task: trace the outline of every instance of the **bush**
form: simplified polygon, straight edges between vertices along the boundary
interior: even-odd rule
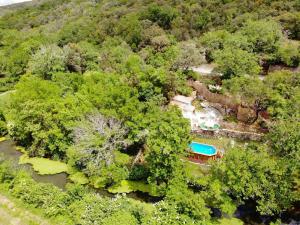
[[[33,55],[28,64],[29,69],[28,72],[30,72],[39,76],[45,79],[51,79],[53,73],[66,71],[66,53],[60,48],[56,45],[52,44],[53,45],[47,45],[43,46]]]
[[[15,178],[13,183],[11,193],[16,197],[20,199],[25,203],[36,208],[43,208],[44,212],[47,217],[52,217],[63,214],[67,214],[66,204],[69,196],[67,194],[51,184],[40,183],[36,183],[29,175],[23,173],[19,173]]]
[[[257,56],[244,50],[236,48],[237,49],[231,48],[226,48],[222,50],[218,50],[214,52],[213,56],[217,65],[218,65],[218,70],[223,74],[225,78],[229,78],[233,76],[241,76],[246,74],[251,75],[255,75],[259,73],[260,71],[260,67],[259,65]]]
[[[131,170],[129,175],[129,179],[132,180],[143,180],[147,179],[149,175],[149,171],[145,166],[141,165],[135,165]]]
[[[298,43],[289,41],[291,42],[288,42],[284,43],[279,47],[278,52],[278,57],[280,61],[288,66],[293,66],[295,67],[299,65],[300,59],[300,46]]]
[[[177,15],[177,11],[173,8],[166,6],[160,6],[156,4],[152,4],[147,10],[145,17],[145,19],[148,19],[152,21],[153,22],[157,22],[157,24],[165,29],[167,29],[171,28],[171,22],[175,19]]]
[[[1,158],[1,154],[0,156],[0,182],[1,184],[8,183],[9,183],[14,179],[15,175],[15,170],[14,172],[11,166],[8,162],[4,162],[4,159]]]
[[[7,134],[7,130],[6,123],[5,122],[0,120],[0,136],[3,136]]]

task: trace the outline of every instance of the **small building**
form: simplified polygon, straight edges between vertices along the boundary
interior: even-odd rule
[[[189,97],[178,95],[173,98],[170,104],[178,106],[181,109],[183,117],[189,119],[191,124],[191,130],[195,131],[196,130],[200,129],[207,130],[218,130],[220,127],[219,122],[222,118],[221,114],[215,109],[211,107],[204,107],[204,109],[200,111],[196,111],[194,105],[193,107],[192,103],[196,97],[196,93],[193,93],[193,95]]]
[[[194,114],[195,108],[192,104],[193,100],[196,98],[195,93],[192,96],[188,97],[181,95],[176,95],[172,100],[170,103],[171,105],[175,105],[179,107],[181,109],[183,117],[188,119],[191,121],[191,125],[192,127],[192,122]]]

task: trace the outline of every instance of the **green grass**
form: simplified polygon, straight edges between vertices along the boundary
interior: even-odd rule
[[[32,215],[30,216],[34,218],[30,218],[28,215],[28,210],[26,210],[14,207],[14,208],[9,207],[5,205],[0,204],[0,224],[4,224],[9,225],[17,224],[16,221],[22,221],[22,224],[34,225],[38,225],[41,223],[37,221],[36,222],[37,218],[34,216]]]
[[[234,140],[230,138],[220,137],[222,138],[210,138],[202,137],[195,135],[193,135],[192,140],[196,142],[202,143],[215,146],[216,148],[221,149],[227,149],[229,146],[230,148],[231,142]],[[234,142],[236,142],[235,140]]]
[[[22,153],[26,154],[26,152],[25,148],[20,146],[16,146],[16,150]]]
[[[202,177],[203,175],[207,173],[208,168],[203,166],[203,165],[196,164],[191,162],[186,159],[183,159],[183,161],[184,167],[188,174],[193,177],[196,178]]]
[[[156,196],[155,192],[152,188],[151,185],[145,183],[141,181],[135,181],[123,180],[118,184],[114,185],[109,188],[108,189],[109,192],[114,194],[119,193],[128,193],[136,191],[140,191],[143,192],[148,193],[153,196]]]
[[[6,140],[6,137],[0,137],[0,142],[2,142]]]
[[[240,220],[236,218],[223,218],[218,221],[219,223],[217,224],[222,225],[243,225],[244,223]]]
[[[2,106],[7,102],[8,102],[10,97],[13,92],[14,94],[14,91],[6,91],[8,92],[0,93],[0,106]]]
[[[104,177],[90,177],[89,179],[92,186],[97,189],[100,188],[104,188],[106,184],[106,178]]]
[[[127,165],[131,163],[132,159],[132,157],[131,157],[127,154],[119,152],[120,151],[115,151],[114,154],[115,158],[115,162],[119,165]]]
[[[56,174],[64,172],[68,172],[68,168],[67,164],[61,162],[43,158],[34,157],[30,158],[27,154],[23,154],[20,158],[19,160],[19,164],[31,164],[35,172],[36,171],[38,174],[43,175],[49,175]]]
[[[222,137],[220,138],[212,138],[202,137],[197,135],[193,135],[192,137],[192,141],[193,141],[209,145],[213,145],[214,146],[218,149],[222,149],[226,150],[226,149],[230,148],[232,141],[234,140],[235,144],[235,145],[240,143],[236,141],[236,140],[229,138]],[[184,163],[184,167],[190,176],[195,177],[193,178],[198,178],[208,173],[209,169],[209,167],[208,166],[200,165],[190,162],[186,157],[182,157],[183,163]]]
[[[2,186],[0,186],[0,224],[7,224],[5,225],[17,224],[36,225],[41,224],[45,225],[58,224],[57,222],[51,219],[48,219],[44,218],[43,213],[40,209],[26,205],[19,199],[18,199],[11,195],[11,193],[6,189]]]
[[[80,172],[76,172],[76,173],[70,175],[69,178],[72,181],[77,184],[81,184],[82,185],[87,184],[89,183],[89,179],[86,177],[84,173]]]

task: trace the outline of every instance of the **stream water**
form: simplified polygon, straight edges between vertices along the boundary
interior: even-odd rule
[[[38,182],[47,183],[51,183],[56,186],[65,191],[65,187],[68,182],[69,182],[67,173],[63,173],[52,175],[40,175],[32,169],[31,165],[27,164],[20,166],[18,165],[19,159],[22,154],[21,152],[17,151],[14,142],[10,140],[5,140],[7,141],[0,142],[0,156],[5,160],[9,160],[13,162],[13,165],[17,165],[30,173],[33,179]],[[146,202],[151,202],[153,203],[158,201],[162,199],[158,197],[153,197],[147,194],[148,193],[138,192],[127,193],[127,197]],[[96,190],[94,191],[103,196],[109,197],[113,197],[117,195],[108,192],[107,190],[103,189],[94,189]]]
[[[250,202],[245,205],[239,207],[235,213],[235,217],[241,219],[245,225],[261,225],[268,224],[275,219],[271,217],[263,217],[258,214],[255,209],[255,205]],[[68,178],[66,173],[62,173],[54,175],[40,175],[32,169],[30,165],[22,165],[21,167],[30,172],[34,180],[38,182],[47,183],[51,183],[56,186],[64,190],[66,185],[68,182]],[[19,158],[22,154],[21,152],[17,151],[14,142],[10,140],[0,142],[0,151],[1,157],[7,160],[12,160],[13,164],[18,165]],[[296,211],[282,216],[283,221],[287,224],[292,225],[300,225],[300,213],[299,207],[296,206]],[[161,198],[153,197],[145,193],[139,192],[133,192],[126,195],[131,198],[145,202],[149,202],[153,203],[161,200]],[[100,195],[113,198],[115,195],[110,193],[104,189],[94,189]],[[217,210],[214,214],[214,216],[219,217]]]
[[[51,183],[58,187],[62,189],[64,189],[67,182],[67,175],[66,173],[62,173],[53,175],[40,175],[32,169],[30,165],[26,164],[19,167],[23,168],[31,174],[33,179],[38,182],[49,183]],[[19,158],[22,154],[22,153],[16,150],[16,147],[13,141],[8,140],[6,141],[0,142],[0,151],[1,157],[2,157],[6,160],[10,160],[12,161],[14,165],[18,165]]]

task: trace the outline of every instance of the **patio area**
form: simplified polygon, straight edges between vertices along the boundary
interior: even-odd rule
[[[204,130],[217,130],[220,128],[220,124],[223,118],[220,112],[216,109],[205,104],[201,104],[201,108],[200,109],[196,109],[196,108],[192,103],[196,98],[194,94],[190,97],[183,96],[181,95],[177,95],[172,99],[171,104],[171,105],[175,105],[179,107],[181,109],[183,117],[189,119],[191,123],[191,129],[192,131],[201,129]]]

